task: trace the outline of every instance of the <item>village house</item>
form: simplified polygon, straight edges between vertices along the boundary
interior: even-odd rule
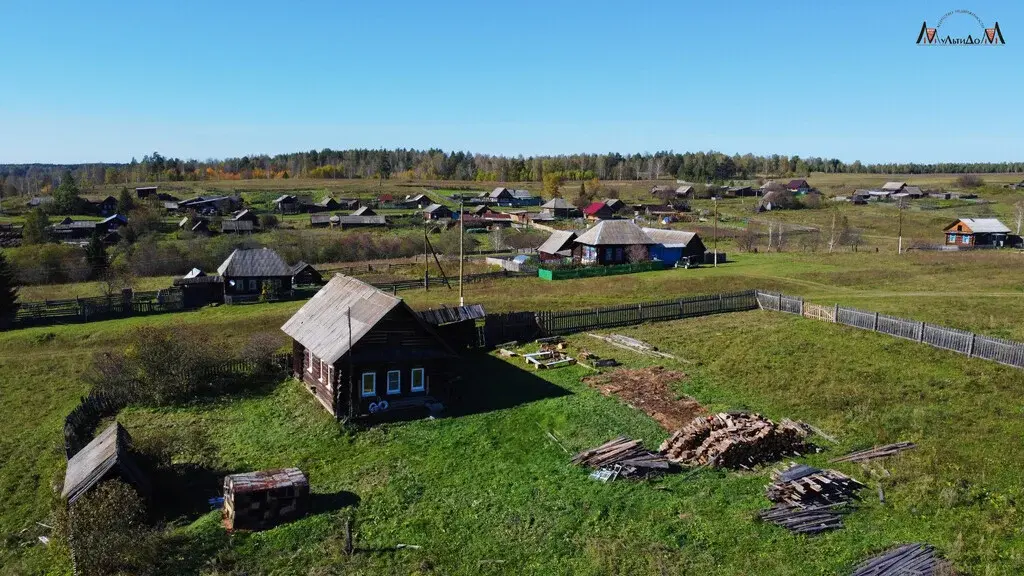
[[[573,249],[573,261],[583,264],[613,265],[649,260],[648,248],[655,243],[632,220],[603,220],[576,238]]]
[[[314,204],[316,210],[321,211],[328,211],[335,210],[339,209],[339,205],[337,201],[330,197],[327,197],[322,200]]]
[[[580,215],[580,211],[571,203],[562,198],[554,198],[541,206],[542,210],[552,214],[553,218],[573,218]]]
[[[693,185],[682,185],[677,187],[674,194],[677,199],[688,199],[693,197],[695,191]]]
[[[196,196],[198,197],[182,201],[176,203],[176,210],[193,210],[205,214],[227,214],[232,212],[239,208],[242,202],[240,196],[218,196],[210,197]]]
[[[337,201],[337,208],[340,210],[357,210],[360,206],[360,200],[356,199],[348,198],[339,198]]]
[[[617,198],[608,198],[604,199],[604,203],[610,208],[613,214],[618,214],[626,208],[626,204],[621,200]]]
[[[158,191],[158,186],[148,186],[146,187],[139,187],[135,188],[136,195],[138,199],[143,200],[156,196]]]
[[[449,398],[455,376],[456,352],[402,300],[354,278],[337,274],[281,327],[292,340],[292,372],[336,419],[350,419],[381,413],[428,407]]]
[[[295,214],[307,211],[307,207],[311,204],[308,200],[298,196],[286,194],[278,197],[274,202],[276,211],[285,214]]]
[[[108,216],[116,213],[118,201],[114,196],[109,196],[99,201],[88,201],[87,209],[92,213],[102,216]]]
[[[496,187],[488,196],[489,200],[501,206],[519,207],[540,205],[539,198],[534,197],[528,190],[518,189],[512,189],[501,187]]]
[[[291,267],[292,281],[292,286],[305,285],[310,285],[314,284],[319,285],[324,284],[322,274],[311,265],[303,261],[300,261]]]
[[[400,204],[405,208],[416,208],[423,209],[434,204],[433,200],[424,194],[418,194],[416,195],[406,196],[405,200]]]
[[[892,181],[884,183],[880,190],[884,192],[891,194],[903,191],[907,186],[906,182],[899,182]]]
[[[539,260],[543,262],[566,260],[572,258],[572,252],[573,246],[577,237],[576,233],[572,231],[556,231],[543,243],[537,249]]]
[[[692,259],[697,262],[703,262],[706,248],[697,233],[678,230],[653,228],[646,227],[641,229],[654,243],[650,248],[650,255],[651,259],[662,261],[668,267],[674,266],[683,259]]]
[[[602,220],[611,219],[615,217],[614,211],[604,202],[594,202],[583,208],[583,213],[586,218],[590,220]]]
[[[292,270],[276,252],[267,248],[258,249],[235,249],[216,271],[224,280],[225,303],[255,301],[264,294],[271,298],[277,298],[291,293]]]
[[[131,451],[131,437],[120,423],[114,422],[84,447],[68,459],[61,496],[70,505],[99,484],[110,479],[119,479],[131,486],[143,497],[149,497],[151,486],[149,480],[137,463]]]
[[[996,218],[960,218],[944,228],[945,240],[945,245],[963,247],[1001,247],[1008,244],[1011,230]]]
[[[729,187],[726,192],[727,196],[738,197],[749,197],[757,195],[757,191],[749,186],[739,186],[737,187]]]
[[[481,217],[491,214],[496,213],[490,206],[485,204],[477,206],[471,210],[467,211],[469,215]]]
[[[449,219],[453,217],[452,211],[445,206],[438,204],[432,204],[423,210],[424,218],[426,220]]]
[[[127,224],[127,217],[115,214],[101,220],[74,220],[68,217],[59,222],[48,227],[48,231],[53,239],[60,242],[84,242],[89,240],[95,232],[102,237],[106,236],[111,232]]]
[[[793,196],[794,192],[788,190],[775,190],[765,193],[759,200],[756,209],[757,212],[771,211],[775,210],[791,208],[795,203]]]
[[[798,195],[807,194],[812,189],[808,182],[804,179],[793,179],[786,185],[786,189]]]

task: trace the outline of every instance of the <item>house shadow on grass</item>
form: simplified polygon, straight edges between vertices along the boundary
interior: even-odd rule
[[[455,417],[489,412],[506,409],[541,400],[566,396],[573,393],[542,378],[534,372],[481,352],[466,352],[461,361],[461,380],[455,387],[452,398],[446,404],[446,416]]]

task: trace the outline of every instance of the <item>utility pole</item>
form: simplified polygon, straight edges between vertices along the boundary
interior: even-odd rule
[[[717,268],[718,261],[717,240],[717,235],[718,213],[717,208],[718,196],[713,196],[714,206],[714,234],[713,239],[714,253],[714,267]]]
[[[898,254],[902,254],[902,234],[903,216],[903,212],[905,204],[903,199],[900,199],[898,206],[899,221],[898,230]]]
[[[464,306],[464,278],[463,274],[464,270],[464,214],[464,194],[460,194],[460,203],[459,224],[460,240],[459,283],[459,307]]]

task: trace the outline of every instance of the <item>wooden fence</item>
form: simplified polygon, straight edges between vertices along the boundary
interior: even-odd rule
[[[24,327],[66,323],[88,322],[135,316],[179,311],[184,309],[183,299],[180,290],[166,290],[158,292],[137,292],[127,298],[118,296],[82,298],[20,303],[14,322],[14,327]]]
[[[786,312],[872,331],[941,348],[972,357],[984,359],[1019,368],[1024,368],[1024,343],[980,335],[967,331],[889,315],[840,306],[820,306],[805,304],[802,299],[777,293],[757,291],[757,302],[762,309]]]
[[[561,335],[590,330],[640,324],[645,322],[671,320],[729,312],[755,310],[758,306],[754,291],[698,296],[669,300],[560,312],[536,312],[537,322],[546,335]]]

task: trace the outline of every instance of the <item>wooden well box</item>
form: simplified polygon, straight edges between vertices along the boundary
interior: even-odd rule
[[[260,530],[305,516],[309,508],[310,495],[308,479],[302,471],[296,468],[287,468],[246,473],[227,476],[224,481],[224,496],[223,519],[226,530]]]

